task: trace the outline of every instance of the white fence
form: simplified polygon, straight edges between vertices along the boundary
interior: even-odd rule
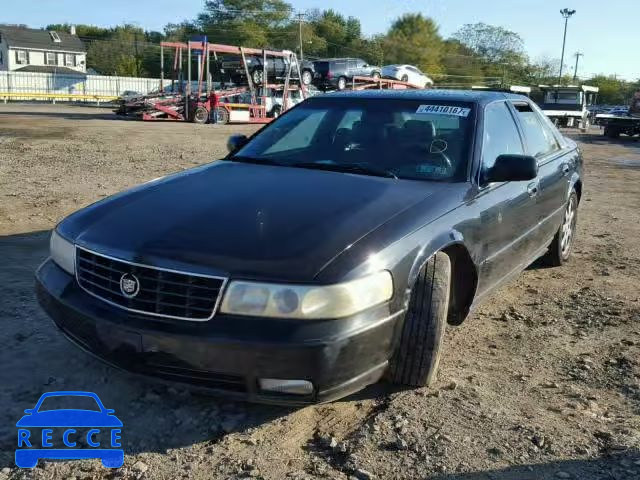
[[[160,88],[160,79],[123,77],[113,76],[57,74],[51,73],[11,72],[0,72],[0,99],[21,100],[39,99],[66,100],[84,100],[88,101],[107,100],[111,97],[115,98],[127,91],[133,91],[145,94]],[[164,85],[165,87],[171,84],[171,80],[165,80]]]

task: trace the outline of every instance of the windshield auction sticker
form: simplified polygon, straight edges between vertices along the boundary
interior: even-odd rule
[[[447,115],[463,117],[467,117],[471,110],[471,108],[454,106],[440,105],[420,105],[415,113],[420,114],[432,114]]]

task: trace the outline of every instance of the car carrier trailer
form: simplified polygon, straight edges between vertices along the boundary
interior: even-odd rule
[[[640,135],[640,90],[634,94],[631,105],[626,115],[599,114],[595,116],[600,125],[604,126],[604,135],[610,138],[617,138],[622,134],[630,136]]]

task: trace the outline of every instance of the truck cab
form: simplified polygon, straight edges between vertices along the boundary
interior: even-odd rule
[[[542,93],[542,99],[539,104],[545,115],[551,119],[557,127],[562,127],[579,128],[584,131],[587,131],[591,123],[590,113],[588,107],[596,103],[599,88],[585,85],[579,86],[552,86],[540,85],[539,87]]]

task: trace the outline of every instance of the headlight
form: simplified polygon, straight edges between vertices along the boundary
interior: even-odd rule
[[[50,255],[54,262],[61,268],[70,274],[75,275],[75,248],[74,244],[65,239],[54,230],[52,233],[50,240]]]
[[[393,283],[391,275],[388,271],[382,271],[362,278],[338,284],[326,286],[307,286],[263,283],[240,281],[232,281],[224,296],[221,308],[222,313],[264,317],[311,319],[331,319],[349,316],[389,300],[393,294]]]

